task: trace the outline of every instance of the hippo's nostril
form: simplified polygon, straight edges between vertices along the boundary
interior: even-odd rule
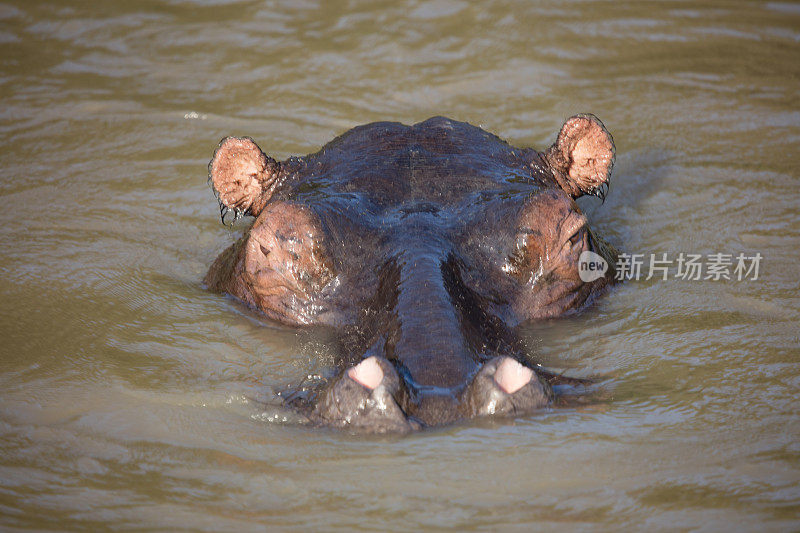
[[[552,398],[552,390],[548,384],[540,379],[533,370],[510,357],[500,356],[485,363],[465,392],[462,398],[463,407],[469,416],[501,415],[519,414],[533,411],[549,404]]]
[[[378,387],[383,379],[384,374],[376,358],[373,356],[364,360],[356,366],[352,368],[348,371],[348,376],[355,381],[367,388],[373,390]]]
[[[322,395],[310,416],[311,419],[326,424],[374,433],[405,432],[419,428],[419,424],[408,419],[405,413],[398,403],[397,398],[401,397],[399,377],[391,364],[384,358],[372,356],[365,359],[336,379]]]
[[[501,389],[508,394],[513,394],[530,382],[533,377],[533,371],[529,368],[524,366],[514,359],[506,356],[498,366],[494,375],[494,379]]]

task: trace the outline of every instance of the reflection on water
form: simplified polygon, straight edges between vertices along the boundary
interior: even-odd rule
[[[403,529],[429,527],[505,529],[536,527],[796,529],[800,521],[800,462],[798,252],[800,221],[797,174],[800,13],[794,3],[717,3],[710,7],[670,3],[473,3],[445,0],[373,3],[146,1],[91,4],[17,2],[1,5],[0,194],[7,212],[0,230],[0,332],[4,340],[0,365],[0,521],[5,527],[121,527],[218,529],[273,527]],[[580,201],[599,231],[622,249],[643,253],[762,253],[761,279],[747,282],[654,280],[623,284],[583,315],[530,326],[529,345],[545,364],[582,376],[603,376],[609,400],[513,420],[480,421],[402,438],[360,438],[278,422],[293,416],[278,406],[276,391],[329,371],[331,347],[320,339],[266,323],[239,304],[204,291],[199,282],[211,261],[236,235],[218,223],[215,201],[205,183],[205,166],[218,139],[227,134],[250,134],[275,157],[309,153],[351,126],[375,120],[414,122],[440,114],[481,125],[518,145],[547,146],[564,118],[582,110],[597,113],[616,137],[618,158],[609,198]]]

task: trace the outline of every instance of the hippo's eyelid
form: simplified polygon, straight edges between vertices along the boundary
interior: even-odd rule
[[[561,226],[561,232],[563,237],[565,237],[564,241],[572,241],[573,238],[580,233],[582,229],[586,228],[588,224],[587,216],[573,212],[566,217]]]

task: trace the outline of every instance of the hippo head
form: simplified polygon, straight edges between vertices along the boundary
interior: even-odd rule
[[[439,117],[411,126],[394,123],[374,123],[352,129],[310,156],[278,162],[263,153],[251,138],[223,138],[209,166],[209,178],[223,211],[256,218],[243,237],[216,260],[204,280],[210,289],[231,294],[276,321],[293,326],[321,325],[333,327],[340,339],[339,374],[314,395],[306,410],[314,422],[372,432],[403,431],[481,415],[526,413],[546,405],[554,399],[549,376],[530,361],[515,330],[522,322],[557,316],[576,309],[612,281],[616,253],[589,229],[586,218],[573,199],[585,194],[604,197],[614,160],[614,144],[602,123],[592,115],[578,115],[566,120],[553,146],[543,152],[516,148],[475,126]],[[588,250],[600,255],[610,266],[603,276],[585,283],[579,274],[579,257]]]

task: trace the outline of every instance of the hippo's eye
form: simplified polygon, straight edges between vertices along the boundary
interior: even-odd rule
[[[587,230],[587,221],[586,217],[579,213],[571,212],[562,224],[560,232],[564,248],[572,249],[584,242],[584,238]]]
[[[569,243],[573,246],[577,244],[582,240],[582,228],[579,228],[569,239]]]

